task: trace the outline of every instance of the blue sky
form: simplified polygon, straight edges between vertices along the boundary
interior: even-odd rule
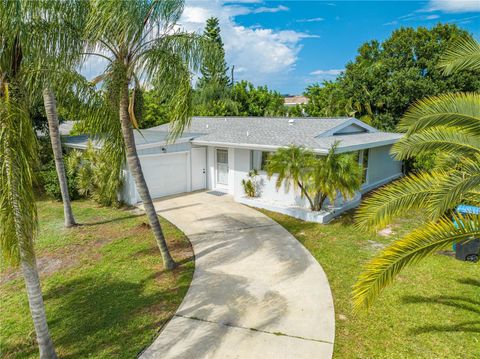
[[[394,29],[404,26],[433,26],[437,23],[455,23],[467,30],[480,40],[480,0],[370,1],[354,1],[312,0],[308,1],[224,0],[186,0],[184,12],[178,25],[189,31],[202,32],[207,19],[212,16],[219,18],[228,66],[235,65],[235,80],[247,79],[257,85],[266,85],[284,94],[301,94],[308,84],[334,79],[344,68],[346,63],[354,59],[358,48],[362,43],[373,39],[382,40],[386,39]],[[90,79],[101,73],[106,64],[101,58],[90,58],[82,70],[83,74]]]
[[[236,70],[235,75],[236,79],[246,79],[258,85],[264,84],[283,93],[297,94],[302,93],[306,85],[326,79],[333,79],[344,67],[346,63],[355,57],[357,48],[364,42],[373,39],[384,40],[395,29],[405,26],[432,26],[439,22],[446,23],[455,23],[472,33],[476,38],[480,38],[480,0],[408,1],[265,1],[254,0],[234,1],[211,1],[187,0],[184,14],[181,21],[182,26],[192,31],[202,31],[206,18],[213,16],[219,17],[229,65],[235,65]]]

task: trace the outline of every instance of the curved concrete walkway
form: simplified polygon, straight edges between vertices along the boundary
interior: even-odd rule
[[[164,328],[154,343],[141,354],[140,358],[183,359],[215,358],[276,359],[296,359],[331,358],[334,338],[334,311],[332,297],[327,278],[321,267],[305,248],[288,232],[274,221],[257,211],[237,203],[228,195],[218,196],[205,191],[159,200],[155,205],[160,214],[179,228],[190,238],[196,257],[196,266],[194,276],[187,294],[174,317]]]

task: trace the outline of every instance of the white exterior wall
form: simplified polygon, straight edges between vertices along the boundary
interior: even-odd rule
[[[361,192],[363,193],[396,179],[402,175],[402,162],[394,160],[390,154],[391,145],[368,149],[369,153],[367,177],[367,182],[362,188]],[[271,201],[280,203],[286,206],[291,206],[309,209],[309,204],[306,198],[302,198],[298,189],[294,190],[293,185],[290,186],[290,190],[286,192],[284,184],[278,191],[276,188],[276,182],[277,176],[273,175],[270,180],[264,171],[260,171],[257,179],[260,184],[260,197]],[[229,163],[230,169],[229,178],[229,193],[233,194],[236,199],[244,197],[245,195],[241,181],[246,178],[251,167],[251,150],[245,149],[229,148]],[[342,198],[338,198],[336,205],[342,206]],[[231,162],[230,155],[233,151],[234,159],[233,163]],[[215,176],[215,168],[213,163],[211,170]],[[230,181],[232,174],[234,178],[233,182]]]
[[[257,179],[260,185],[260,197],[269,199],[276,202],[280,202],[286,205],[309,208],[308,202],[305,198],[301,198],[299,190],[295,191],[292,185],[288,193],[283,185],[277,192],[276,185],[277,176],[274,175],[269,181],[267,174],[263,171],[259,171]],[[232,149],[234,153],[234,161],[233,174],[234,177],[233,194],[235,198],[240,198],[246,195],[245,194],[241,181],[246,178],[251,168],[251,150],[247,149],[237,149]]]

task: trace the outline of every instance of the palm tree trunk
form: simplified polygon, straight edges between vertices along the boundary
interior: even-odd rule
[[[297,183],[302,193],[307,199],[310,205],[311,210],[314,211],[315,211],[315,205],[314,203],[308,194],[307,190],[304,187],[300,181],[297,182]]]
[[[320,211],[322,208],[325,201],[327,197],[327,195],[320,192],[316,194],[314,202],[315,211]]]
[[[48,87],[43,90],[44,105],[46,114],[48,120],[49,132],[56,168],[56,170],[59,181],[62,198],[64,209],[64,223],[67,228],[76,225],[71,205],[63,158],[62,149],[59,131],[59,126],[57,110],[55,97],[53,91]]]
[[[29,306],[36,334],[40,355],[40,359],[56,359],[57,357],[49,331],[39,278],[33,247],[32,233],[25,233],[24,227],[29,227],[23,225],[22,211],[20,207],[18,193],[16,186],[11,187],[12,195],[12,199],[15,233],[19,242],[20,260],[22,270],[25,282]]]
[[[49,331],[42,294],[35,258],[28,260],[26,259],[22,249],[21,250],[21,266],[25,280],[26,287],[30,310],[32,317],[37,338],[41,359],[56,359],[57,357]]]
[[[171,256],[156,212],[149,192],[138,155],[136,149],[133,130],[128,111],[129,100],[128,93],[128,87],[125,85],[121,92],[119,113],[123,137],[126,148],[127,162],[136,184],[137,190],[143,203],[150,225],[154,233],[156,241],[161,253],[165,269],[172,269],[177,265]]]

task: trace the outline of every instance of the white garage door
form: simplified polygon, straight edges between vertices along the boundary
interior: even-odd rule
[[[152,198],[160,197],[185,192],[187,192],[188,188],[187,171],[187,155],[186,151],[181,153],[173,153],[157,155],[139,156],[146,181]]]

